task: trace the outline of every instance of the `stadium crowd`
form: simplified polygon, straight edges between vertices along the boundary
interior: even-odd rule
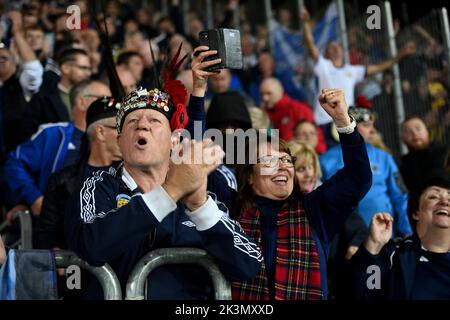
[[[305,7],[297,15],[282,9],[277,14],[279,26],[288,29],[296,18],[302,27],[305,51],[318,89],[309,100],[308,91],[294,76],[305,76],[301,61],[292,73],[278,73],[271,47],[267,26],[249,23],[245,4],[234,0],[225,1],[217,11],[215,27],[232,28],[235,9],[239,4],[243,69],[208,71],[219,62],[216,51],[200,44],[199,32],[206,29],[204,17],[195,11],[183,16],[180,0],[170,0],[167,16],[153,6],[136,8],[124,1],[108,0],[103,8],[88,1],[0,1],[0,203],[2,210],[0,221],[8,224],[0,239],[0,290],[5,284],[10,247],[20,235],[16,212],[28,210],[32,219],[33,249],[70,250],[93,266],[111,265],[124,291],[131,270],[145,253],[160,248],[196,247],[211,255],[231,285],[233,299],[245,300],[400,299],[450,299],[450,185],[448,65],[443,49],[423,27],[414,25],[414,35],[404,41],[396,56],[389,58],[371,37],[364,37],[355,26],[349,25],[350,64],[345,63],[342,45],[332,40],[321,53],[313,35],[313,22]],[[210,299],[213,294],[212,283],[197,266],[171,265],[157,269],[149,278],[149,299]],[[393,84],[391,68],[398,63],[403,71],[417,65],[417,74],[408,74],[402,85],[406,106],[414,106],[401,125],[399,136],[409,151],[401,156],[382,140],[392,128],[385,115],[393,112]],[[102,290],[91,275],[83,273],[81,291],[66,290],[64,272],[57,272],[58,299],[102,299]],[[257,129],[264,133],[237,149],[230,144],[236,132]],[[371,290],[366,284],[370,265],[379,265],[382,290]],[[196,150],[208,155],[200,161],[173,162],[173,155],[195,154]],[[66,10],[71,4],[79,7],[79,24],[73,28],[73,16]],[[374,95],[367,77],[378,74],[378,93]],[[202,136],[215,128],[224,144]],[[185,128],[195,139],[182,139],[174,133]],[[202,138],[194,136],[200,127]],[[430,46],[420,45],[424,38]]]

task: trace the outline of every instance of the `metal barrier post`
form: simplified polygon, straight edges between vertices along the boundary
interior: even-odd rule
[[[21,231],[21,236],[20,240],[10,246],[15,249],[16,245],[19,249],[29,250],[27,249],[32,249],[32,224],[30,214],[28,210],[24,211],[18,211],[14,213],[13,220],[19,218],[20,225]],[[7,220],[0,225],[0,232],[5,229],[9,224]]]
[[[450,60],[450,32],[449,21],[447,11],[445,7],[440,10],[440,17],[441,29],[443,32],[443,37],[447,59],[449,62]],[[450,68],[446,68],[448,69],[448,78],[450,84]]]
[[[184,34],[188,34],[189,32],[190,26],[190,22],[188,18],[189,16],[190,5],[189,0],[182,0],[181,3],[182,14],[183,20],[183,28]]]
[[[164,17],[169,15],[169,11],[168,0],[162,0],[161,3],[161,11]],[[147,4],[146,1],[142,1],[141,7],[143,7]]]
[[[212,4],[212,0],[206,0],[206,15],[207,29],[212,29],[214,24],[213,21],[213,13]]]
[[[339,28],[340,30],[339,35],[342,45],[344,53],[344,60],[345,64],[349,64],[349,47],[347,35],[346,23],[345,18],[345,14],[343,0],[336,0],[336,4],[338,12]]]
[[[32,224],[30,214],[28,210],[26,211],[20,211],[15,214],[15,217],[18,217],[20,221],[21,231],[21,244],[20,249],[32,249]]]
[[[394,87],[395,105],[397,128],[398,131],[405,117],[404,112],[404,107],[402,90],[401,86],[400,73],[398,63],[397,63],[392,67],[394,78]],[[389,52],[391,57],[395,57],[397,53],[396,41],[395,40],[395,33],[393,25],[393,21],[390,3],[385,0],[384,5],[386,19],[387,31],[387,36],[389,40]],[[400,150],[401,154],[405,154],[407,151],[406,147],[401,140],[400,143]]]
[[[201,266],[207,270],[211,277],[214,287],[216,300],[231,300],[231,289],[230,285],[224,277],[211,257],[204,250],[193,248],[164,248],[151,251],[139,261],[130,274],[126,287],[126,299],[135,300],[140,300],[144,299],[145,283],[149,274],[158,267],[167,264],[196,264]]]
[[[54,251],[56,266],[65,268],[71,265],[77,265],[93,274],[101,284],[103,291],[105,300],[122,300],[122,296],[121,287],[118,279],[116,275],[110,266],[106,264],[100,267],[95,267],[90,265],[85,261],[81,259],[74,253],[70,251],[58,250]]]
[[[236,6],[234,9],[233,18],[234,24],[233,28],[236,29],[240,29],[240,22],[239,1],[237,1]]]
[[[271,35],[270,37],[271,30],[270,26],[271,24],[272,14],[271,1],[269,0],[265,0],[264,3],[265,12],[266,20],[266,25],[268,33],[268,43],[269,49],[273,57],[273,45],[271,42]]]

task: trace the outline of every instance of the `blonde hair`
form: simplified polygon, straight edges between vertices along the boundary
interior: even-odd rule
[[[380,133],[377,131],[374,135],[372,139],[371,144],[376,147],[381,149],[386,152],[390,154],[392,154],[392,151],[386,146]]]
[[[295,165],[295,170],[297,171],[301,165],[305,164],[309,161],[312,161],[316,178],[318,181],[322,176],[322,172],[320,166],[319,158],[315,150],[309,144],[295,140],[291,140],[288,144],[288,148],[289,148],[292,154],[296,158]]]

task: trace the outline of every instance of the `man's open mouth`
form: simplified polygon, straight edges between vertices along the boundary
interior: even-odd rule
[[[137,142],[138,145],[143,146],[147,144],[147,140],[144,138],[139,138]]]

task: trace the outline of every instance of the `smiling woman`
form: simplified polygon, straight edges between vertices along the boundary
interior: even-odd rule
[[[429,300],[450,300],[450,178],[444,171],[441,175],[431,178],[425,182],[416,190],[411,193],[408,206],[408,213],[415,227],[415,234],[407,239],[395,242],[391,239],[392,233],[392,217],[387,213],[378,213],[373,217],[368,238],[350,261],[348,272],[349,278],[347,282],[352,290],[351,294],[354,298],[395,300],[404,299]],[[374,265],[379,267],[380,290],[369,290],[366,285],[370,280],[366,271],[368,267]]]
[[[297,299],[307,300],[328,299],[327,278],[327,250],[330,241],[345,221],[359,201],[367,192],[371,184],[371,172],[364,142],[357,130],[346,134],[340,134],[345,163],[344,168],[315,190],[307,194],[302,194],[296,180],[294,165],[295,160],[285,142],[281,140],[277,143],[273,138],[260,134],[255,141],[249,141],[245,149],[246,163],[237,166],[237,172],[240,215],[236,218],[246,233],[255,239],[264,256],[262,268],[256,277],[250,281],[232,283],[233,299],[253,300],[272,299],[292,300]],[[321,101],[322,105],[333,118],[338,127],[348,126],[350,122],[342,90],[324,90]]]

